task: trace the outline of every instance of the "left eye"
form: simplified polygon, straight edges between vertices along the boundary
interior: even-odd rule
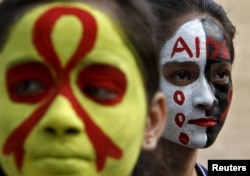
[[[122,101],[123,98],[126,91],[127,86],[127,82],[125,74],[119,69],[113,66],[104,64],[95,64],[89,66],[81,71],[78,76],[77,83],[79,88],[85,96],[86,96],[97,103],[104,105],[108,105],[107,106],[116,104]]]
[[[91,97],[96,97],[94,98],[99,99],[105,101],[110,101],[116,99],[118,95],[117,94],[114,90],[111,90],[107,88],[103,87],[87,86],[86,86],[83,91],[87,94],[93,96]]]
[[[224,70],[219,70],[218,72],[211,77],[211,81],[217,84],[224,85],[224,84],[228,84],[230,80],[230,73],[228,71]]]

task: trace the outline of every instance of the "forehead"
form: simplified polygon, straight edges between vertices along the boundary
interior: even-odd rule
[[[11,30],[10,35],[3,49],[5,53],[12,52],[13,48],[23,52],[16,52],[11,54],[8,58],[8,62],[19,59],[21,60],[30,56],[39,60],[42,60],[34,47],[34,29],[40,18],[46,19],[39,27],[41,32],[50,30],[51,32],[50,37],[52,41],[51,42],[59,55],[67,55],[73,54],[79,42],[79,38],[92,38],[89,36],[93,35],[93,31],[86,33],[86,29],[93,24],[94,21],[97,28],[96,33],[96,39],[93,50],[88,54],[93,54],[93,51],[97,56],[99,51],[111,52],[120,56],[126,53],[127,55],[130,51],[130,59],[131,57],[131,50],[125,39],[124,34],[118,25],[107,15],[99,10],[85,4],[73,2],[74,3],[52,3],[38,6],[27,12],[14,25]],[[75,13],[61,12],[60,18],[55,19],[52,25],[48,27],[49,22],[52,21],[55,16],[50,14],[47,18],[44,18],[45,14],[50,10],[57,7],[65,7],[74,9]],[[83,11],[94,19],[90,23],[90,20],[82,19],[83,17],[79,15],[79,11]],[[60,57],[61,61],[64,57]]]
[[[207,18],[197,18],[199,19],[194,19],[190,21],[186,22],[179,27],[169,40],[167,40],[164,46],[161,54],[162,56],[161,62],[163,64],[167,62],[176,61],[180,62],[191,61],[199,63],[203,65],[205,64],[207,59],[210,59],[211,55],[213,57],[214,61],[218,58],[223,57],[229,57],[229,51],[228,47],[223,30],[213,19]]]

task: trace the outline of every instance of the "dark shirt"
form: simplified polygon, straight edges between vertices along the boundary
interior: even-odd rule
[[[208,176],[208,172],[206,168],[200,164],[196,163],[195,168],[196,171],[198,176]]]

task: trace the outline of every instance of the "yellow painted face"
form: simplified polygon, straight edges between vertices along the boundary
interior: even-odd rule
[[[146,102],[145,91],[139,69],[136,63],[135,55],[123,39],[122,35],[110,18],[101,12],[81,3],[55,3],[39,6],[27,12],[12,28],[9,36],[0,55],[0,84],[6,86],[0,86],[0,161],[5,171],[11,176],[52,176],[56,175],[79,176],[126,176],[130,174],[134,166],[141,148],[146,116]]]

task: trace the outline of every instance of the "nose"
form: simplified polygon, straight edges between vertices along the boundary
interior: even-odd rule
[[[208,110],[215,106],[219,104],[218,100],[215,96],[210,86],[205,78],[202,78],[199,83],[195,92],[195,94],[193,94],[194,98],[194,106],[195,106],[200,109],[204,110]]]
[[[69,100],[62,96],[58,96],[53,102],[49,108],[39,124],[40,128],[44,134],[57,137],[74,136],[80,134],[83,130],[83,126],[84,126],[81,120],[77,115],[75,111],[69,101]]]

